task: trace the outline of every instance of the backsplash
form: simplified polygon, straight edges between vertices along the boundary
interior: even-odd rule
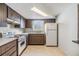
[[[26,27],[25,32],[33,32],[33,29],[31,28],[27,28]]]
[[[46,31],[33,31],[33,29],[31,28],[26,28],[25,31],[27,33],[44,33]]]
[[[22,29],[16,28],[10,28],[4,27],[0,27],[0,33],[2,33],[3,37],[12,37],[16,34],[22,33],[23,32]]]

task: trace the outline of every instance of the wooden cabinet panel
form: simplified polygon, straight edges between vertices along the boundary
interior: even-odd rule
[[[5,4],[1,3],[0,4],[0,27],[6,27],[7,25],[6,21],[7,19],[7,6]]]
[[[1,49],[2,49],[2,54],[3,54],[15,46],[16,46],[16,40],[15,40],[11,42],[4,45],[3,45]]]
[[[3,54],[7,51],[8,45],[6,44],[2,46],[1,49],[2,49],[1,53]]]
[[[7,44],[7,48],[6,51],[7,51],[12,48],[16,46],[16,40],[13,41]]]
[[[28,18],[25,22],[25,27],[28,28],[32,28],[32,21],[29,19]]]
[[[13,19],[12,15],[13,17],[13,12],[11,8],[8,7],[8,15],[7,15],[9,19],[10,19],[14,20]]]
[[[17,43],[16,45],[17,40],[13,40],[15,41],[12,41],[6,44],[1,46],[0,49],[1,47],[1,56],[11,56],[15,51],[16,53],[15,55],[17,56]]]
[[[8,18],[12,20],[16,21],[20,23],[20,18],[21,16],[19,14],[9,7],[8,8]]]
[[[9,50],[7,51],[9,52],[6,52],[9,56],[16,51],[16,47],[17,46],[13,47]]]
[[[1,46],[0,48],[0,56],[1,54]]]
[[[29,37],[29,44],[45,44],[45,35],[43,34],[30,34]]]
[[[8,44],[8,46],[12,47],[16,45],[16,40],[13,41]]]
[[[16,12],[14,10],[13,14],[14,20],[20,23],[20,15]]]
[[[10,56],[6,53],[5,53],[0,56]]]
[[[15,53],[11,54],[11,56],[16,56],[17,52],[13,52]]]

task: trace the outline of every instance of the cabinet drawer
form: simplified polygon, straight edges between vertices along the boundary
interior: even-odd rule
[[[37,40],[41,39],[41,40],[45,37],[38,35],[40,36],[36,35],[37,36],[32,35],[31,38],[33,39],[37,39]]]
[[[0,56],[10,56],[6,53],[5,53]]]
[[[44,36],[44,34],[30,34],[30,36]]]
[[[10,55],[12,56],[16,56],[17,54],[16,50],[15,52]]]
[[[13,41],[6,44],[1,47],[2,51],[1,53],[3,54],[13,47],[16,46],[16,40]]]
[[[6,45],[1,46],[1,51],[2,49],[1,54],[4,54],[6,51],[8,47],[8,44],[4,44]]]
[[[8,49],[14,47],[12,46],[16,46],[16,40],[13,41],[9,43],[8,44]]]
[[[12,41],[9,43],[12,45],[16,45],[16,40]]]
[[[12,41],[6,44],[1,46],[0,49],[1,53],[0,54],[3,56],[8,56],[15,51],[16,51],[17,47],[16,49],[17,43],[16,45],[16,40]]]
[[[43,34],[30,34],[29,37],[29,44],[45,44],[45,35]]]
[[[9,56],[16,51],[16,47],[14,47],[12,48],[5,53],[1,55],[3,56]]]
[[[7,52],[6,52],[9,56],[14,52],[16,51],[16,46],[12,48]]]

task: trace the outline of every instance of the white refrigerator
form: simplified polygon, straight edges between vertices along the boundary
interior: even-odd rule
[[[46,23],[45,26],[46,38],[46,46],[57,46],[57,24],[55,23]]]

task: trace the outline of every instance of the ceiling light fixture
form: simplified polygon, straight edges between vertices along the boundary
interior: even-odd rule
[[[49,16],[47,14],[40,10],[35,7],[34,6],[31,10],[43,16]]]

